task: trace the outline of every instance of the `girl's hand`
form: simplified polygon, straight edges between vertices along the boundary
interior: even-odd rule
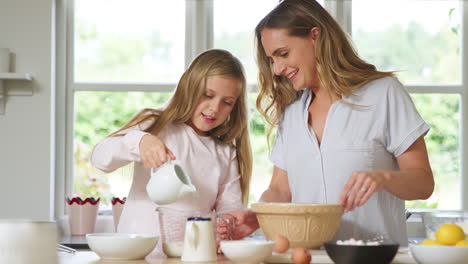
[[[222,252],[219,246],[220,244],[220,240],[239,240],[251,234],[259,228],[259,225],[255,213],[250,210],[240,210],[236,211],[232,211],[227,214],[224,214],[225,220],[220,221],[217,222],[217,240],[218,244],[217,251],[218,253],[222,253]],[[224,221],[227,219],[229,221]]]
[[[235,226],[235,220],[234,216],[233,216],[228,213],[224,213],[226,214],[218,214],[216,217],[216,232],[217,252],[221,255],[222,251],[220,247],[220,242],[223,240],[232,240],[232,234],[234,230],[233,230]]]
[[[232,239],[237,240],[241,239],[251,234],[259,228],[259,224],[257,220],[256,215],[253,211],[249,210],[238,210],[240,211],[235,211],[229,212],[229,215],[233,216],[235,220],[235,225],[232,234]]]
[[[167,161],[167,155],[173,160],[177,159],[176,158],[172,151],[167,148],[163,141],[161,141],[156,135],[148,134],[142,137],[139,145],[140,151],[140,156],[142,160],[144,165],[149,168],[158,168]]]
[[[340,195],[339,202],[341,204],[345,207],[345,212],[351,211],[355,209],[356,207],[361,206],[367,202],[373,193],[377,192],[384,188],[385,183],[389,180],[389,175],[383,171],[365,171],[361,172],[353,172],[351,176],[348,180],[343,189]]]

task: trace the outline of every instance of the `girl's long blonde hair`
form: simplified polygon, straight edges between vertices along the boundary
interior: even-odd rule
[[[147,108],[142,110],[120,129],[109,136],[119,136],[123,130],[145,123],[153,123],[143,131],[156,135],[167,125],[172,122],[185,123],[190,120],[192,114],[205,92],[206,82],[207,78],[216,76],[224,78],[231,78],[239,81],[239,85],[242,91],[236,102],[230,115],[223,124],[209,131],[209,135],[219,143],[224,144],[229,144],[235,147],[237,156],[238,168],[240,175],[240,179],[243,203],[246,205],[248,201],[250,180],[252,172],[252,156],[248,128],[248,119],[246,81],[243,67],[239,60],[226,50],[213,49],[204,52],[197,56],[181,77],[173,95],[166,106],[161,109],[153,109]]]
[[[322,89],[325,89],[333,100],[337,100],[342,96],[352,95],[353,91],[372,80],[393,75],[393,72],[383,72],[377,71],[375,66],[364,61],[358,56],[346,34],[328,12],[315,0],[284,0],[259,22],[255,29],[256,58],[259,69],[258,79],[259,83],[259,94],[256,104],[257,108],[269,125],[267,136],[269,139],[272,129],[278,122],[287,105],[297,99],[300,93],[292,88],[290,81],[285,76],[275,76],[270,61],[265,53],[261,40],[261,34],[264,28],[277,29],[287,29],[288,35],[305,38],[310,34],[313,27],[318,27],[320,30],[316,40],[315,55],[318,79]]]

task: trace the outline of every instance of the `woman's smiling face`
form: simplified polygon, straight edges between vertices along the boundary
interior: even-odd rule
[[[207,136],[209,131],[219,126],[228,118],[236,103],[238,98],[241,94],[240,81],[232,78],[224,78],[217,76],[207,77],[205,91],[194,111],[188,123],[196,132],[198,135]]]
[[[304,37],[289,36],[287,29],[267,28],[263,28],[261,35],[261,42],[265,52],[273,65],[273,70],[275,75],[280,75],[284,76],[290,80],[295,90],[299,90],[305,88],[310,88],[318,86],[315,52],[315,40],[318,33],[318,28],[313,28],[308,36]]]

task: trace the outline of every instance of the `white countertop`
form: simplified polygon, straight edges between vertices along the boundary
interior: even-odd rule
[[[80,251],[74,254],[59,252],[59,264],[113,264],[118,263],[114,260],[101,260],[94,252],[88,250]],[[119,264],[177,264],[183,262],[178,258],[169,258],[167,259],[160,258],[156,259],[136,260],[118,261]],[[394,264],[416,264],[415,260],[411,256],[407,248],[401,248],[392,262]],[[333,262],[328,256],[325,250],[310,250],[312,257],[311,263],[316,264],[332,264]],[[266,262],[269,263],[292,263],[289,253],[279,254],[275,254],[268,258]],[[233,263],[228,260],[222,255],[218,255],[218,263],[228,264]]]

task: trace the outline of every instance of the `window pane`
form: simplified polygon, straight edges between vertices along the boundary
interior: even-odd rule
[[[148,0],[136,0],[132,1],[120,0],[80,0],[75,2],[74,79],[78,82],[152,82],[175,83],[181,75],[184,69],[185,15],[185,0],[160,1]]]
[[[101,205],[105,206],[109,205],[110,200],[113,196],[122,198],[127,196],[132,180],[133,167],[130,165],[117,170],[109,174],[103,173],[92,166],[89,160],[93,146],[112,132],[114,132],[128,121],[137,112],[146,107],[156,108],[162,106],[168,99],[171,93],[118,92],[86,92],[75,92],[74,155],[74,195],[101,197]]]
[[[435,191],[428,201],[415,201],[407,202],[407,207],[413,207],[417,208],[432,207],[447,210],[457,210],[461,209],[460,165],[460,154],[459,147],[460,141],[459,132],[460,114],[459,110],[460,102],[460,96],[448,94],[412,94],[413,99],[424,120],[431,126],[431,128],[425,139],[435,180]]]
[[[446,0],[436,0],[432,1],[420,0],[396,0],[392,1],[360,0],[352,0],[352,12],[353,38],[359,53],[364,59],[373,64],[380,70],[387,71],[397,70],[400,79],[406,84],[460,84],[460,39],[461,35],[460,26],[460,18],[461,10],[460,1]]]
[[[267,188],[270,182],[273,171],[273,165],[269,158],[269,154],[266,137],[267,127],[261,115],[255,108],[255,103],[258,93],[249,93],[250,116],[250,136],[252,148],[253,160],[253,169],[250,187],[250,197],[249,201],[250,203],[258,201],[261,195]],[[275,134],[272,133],[271,138],[275,139]]]
[[[278,4],[278,0],[239,0],[237,1],[223,0],[214,1],[214,47],[229,50],[242,61],[246,72],[248,83],[257,83],[257,67],[255,61],[254,38],[254,29],[258,22],[270,11]]]

